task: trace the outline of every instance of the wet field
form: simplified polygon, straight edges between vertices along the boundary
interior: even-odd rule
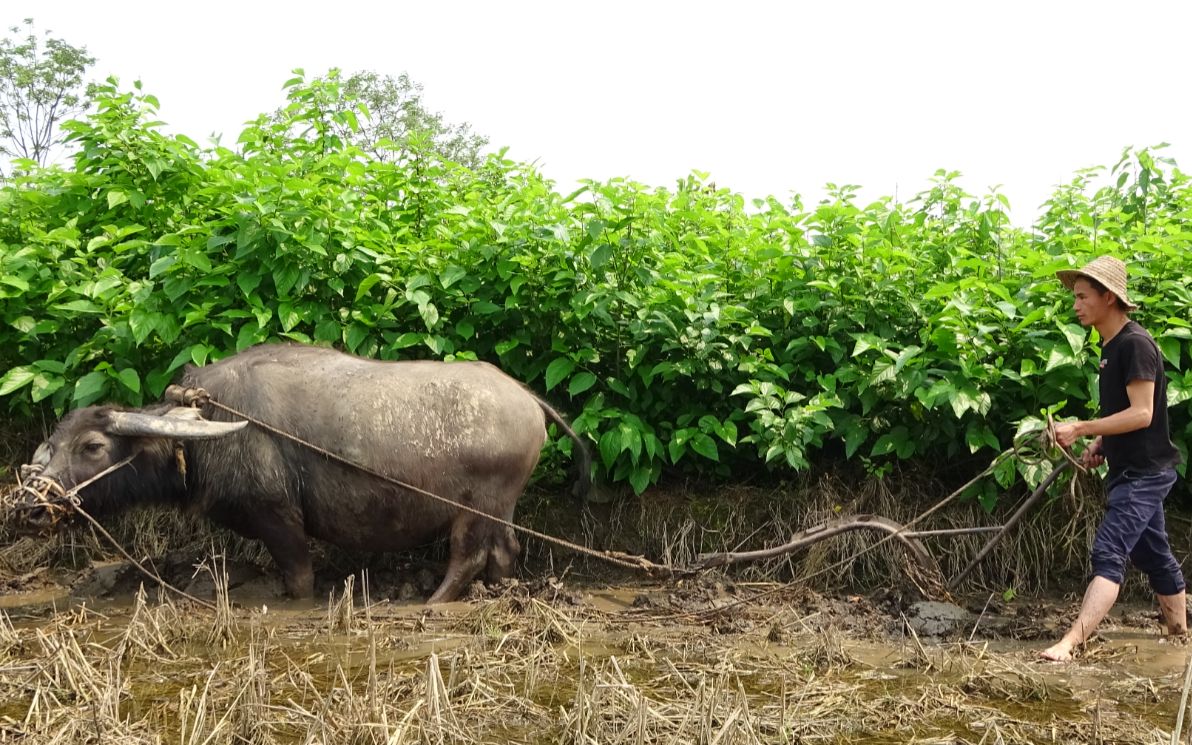
[[[417,742],[766,743],[776,742],[1003,743],[1168,743],[1176,721],[1189,648],[1160,638],[1156,613],[1142,604],[1118,607],[1101,633],[1074,664],[1044,664],[1035,658],[1071,618],[1075,602],[1052,608],[1027,599],[961,598],[954,604],[921,602],[887,593],[827,596],[794,586],[735,582],[713,575],[677,583],[610,586],[544,579],[473,591],[468,600],[428,609],[406,589],[352,577],[316,602],[298,603],[276,598],[272,579],[240,566],[204,568],[188,586],[214,609],[150,589],[138,591],[136,574],[112,563],[69,587],[42,573],[9,586],[0,603],[0,743],[413,743]]]

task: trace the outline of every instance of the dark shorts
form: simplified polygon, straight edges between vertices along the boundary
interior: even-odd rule
[[[1169,546],[1165,525],[1163,502],[1176,480],[1175,470],[1167,469],[1160,472],[1146,474],[1128,470],[1112,478],[1106,486],[1108,498],[1106,514],[1096,534],[1092,550],[1092,570],[1094,575],[1106,578],[1118,584],[1123,582],[1127,557],[1148,576],[1152,589],[1159,595],[1175,595],[1186,587],[1180,567]]]

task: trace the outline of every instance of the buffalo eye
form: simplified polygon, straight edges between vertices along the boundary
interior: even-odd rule
[[[84,454],[91,456],[97,455],[105,449],[106,443],[97,441],[84,443],[82,450],[83,449]]]

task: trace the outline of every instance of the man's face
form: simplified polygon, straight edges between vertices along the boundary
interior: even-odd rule
[[[1081,325],[1087,327],[1094,325],[1105,317],[1111,307],[1113,295],[1108,292],[1102,294],[1086,279],[1078,278],[1073,285],[1073,309]]]

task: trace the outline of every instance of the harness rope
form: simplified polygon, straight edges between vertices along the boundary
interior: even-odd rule
[[[435,500],[453,507],[539,539],[622,567],[651,573],[673,573],[684,571],[670,566],[656,564],[643,557],[615,551],[601,551],[548,535],[539,531],[520,525],[454,500],[441,496],[348,459],[215,400],[202,389],[186,389],[180,392],[172,385],[166,392],[167,398],[173,393],[176,400],[186,405],[205,403],[247,421],[260,428],[296,443],[330,459],[401,488]]]
[[[650,573],[692,574],[699,570],[657,564],[639,556],[632,556],[621,552],[599,551],[519,525],[433,493],[350,460],[217,401],[202,389],[180,389],[172,386],[165,394],[186,405],[196,406],[206,403],[347,466],[358,469],[384,481],[548,542],[622,567]],[[905,535],[909,529],[939,510],[987,475],[1006,457],[1013,456],[1029,461],[1024,444],[1016,440],[1011,447],[994,458],[984,470],[958,489],[904,525],[900,531],[892,533],[840,560],[800,579],[804,582],[848,563],[892,540]],[[1048,414],[1046,430],[1036,435],[1045,449],[1037,458],[1037,463],[1046,460],[1046,449],[1055,448],[1055,423]],[[1037,488],[1034,498],[1038,498],[1069,464],[1062,464]],[[716,612],[757,599],[777,590],[769,590],[762,593],[712,611]],[[1072,464],[1082,472],[1086,470],[1063,448],[1058,448]],[[1015,516],[1020,517],[1034,500],[1028,498]],[[1009,522],[1000,530],[999,539],[1014,523]],[[986,547],[986,552],[994,546],[992,540]],[[924,578],[933,583],[936,578]],[[1036,433],[1027,433],[1028,438]]]
[[[351,468],[359,470],[383,481],[539,539],[621,567],[656,574],[695,574],[700,568],[683,568],[654,563],[643,557],[610,550],[600,551],[534,530],[426,490],[357,463],[215,400],[204,389],[169,386],[165,396],[185,406],[197,407],[207,404]],[[1046,450],[1058,449],[1068,461],[1059,465],[1020,507],[961,575],[966,575],[1060,474],[1071,465],[1082,473],[1088,470],[1063,448],[1057,447],[1054,422],[1049,414],[1045,429],[1038,433],[1027,433],[1041,441],[1043,452],[1036,456],[1028,455],[1022,442],[1016,439],[1012,446],[995,457],[981,473],[894,532],[817,571],[799,578],[798,582],[805,582],[849,563],[892,540],[910,534],[909,529],[939,510],[981,479],[990,474],[1003,459],[1012,455],[1022,461],[1040,463],[1047,459]],[[170,590],[214,611],[215,606],[175,587],[137,561],[90,515],[82,509],[78,495],[81,490],[132,461],[130,456],[66,491],[52,481],[50,487],[58,492],[58,498],[79,513],[140,571]],[[699,617],[720,613],[780,592],[788,588],[793,582],[759,592],[725,605],[697,611],[685,611],[653,618],[657,620],[680,617]],[[938,592],[948,593],[936,577],[924,578]],[[42,505],[52,510],[65,511],[65,507],[42,499]]]
[[[135,454],[113,464],[68,490],[63,490],[61,485],[55,481],[42,478],[35,473],[28,484],[21,484],[20,490],[34,495],[38,499],[30,506],[43,508],[51,515],[51,525],[55,524],[68,514],[68,509],[82,516],[105,538],[139,571],[164,587],[177,594],[211,610],[217,610],[216,606],[174,586],[158,574],[147,569],[137,560],[92,516],[82,508],[79,492],[88,486],[132,462]],[[43,493],[32,485],[39,483],[43,486],[44,493],[55,492],[56,501],[48,500]]]

